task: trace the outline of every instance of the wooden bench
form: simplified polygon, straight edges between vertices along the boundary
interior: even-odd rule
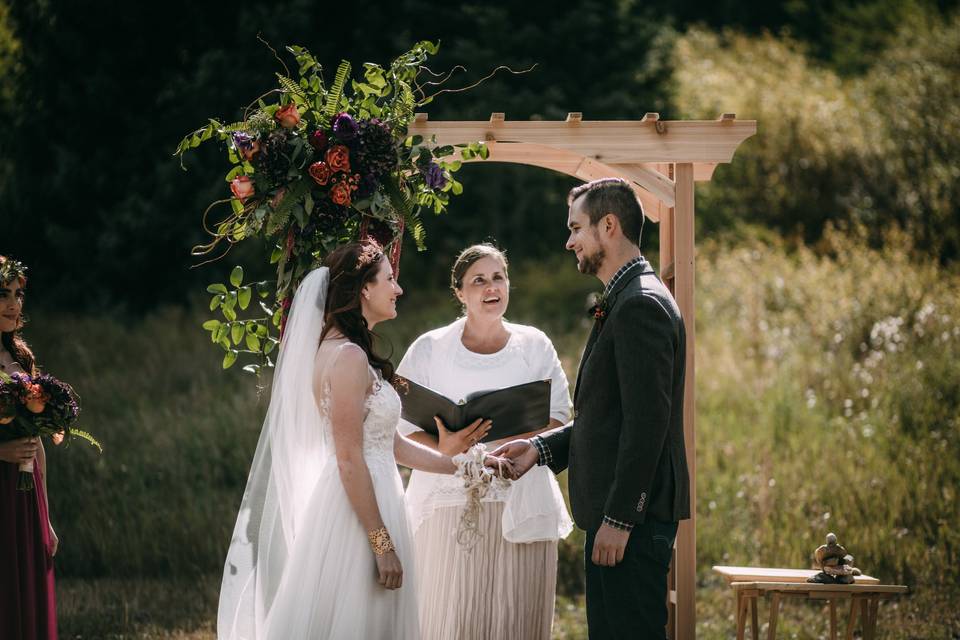
[[[824,599],[829,601],[831,640],[837,640],[837,616],[836,605],[838,600],[850,600],[850,607],[846,630],[846,639],[851,640],[859,616],[864,640],[875,639],[879,601],[907,593],[908,587],[899,585],[880,585],[878,579],[868,576],[857,576],[853,585],[806,583],[807,578],[817,574],[815,570],[806,570],[748,567],[714,566],[714,570],[726,579],[735,593],[737,640],[744,640],[748,613],[751,620],[752,639],[759,640],[759,626],[757,602],[761,595],[770,599],[768,634],[768,640],[775,639],[780,604],[783,599],[789,597],[812,599]]]

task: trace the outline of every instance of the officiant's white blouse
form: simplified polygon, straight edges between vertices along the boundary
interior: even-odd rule
[[[543,332],[533,327],[503,322],[511,336],[504,348],[494,354],[480,354],[469,351],[461,342],[466,319],[462,318],[449,325],[423,334],[410,346],[397,370],[398,374],[434,390],[456,402],[475,391],[498,389],[537,380],[551,379],[551,417],[565,423],[569,421],[572,409],[567,380],[552,343]],[[501,532],[507,541],[517,543],[558,540],[572,532],[572,524],[555,477],[546,466],[536,466],[504,490],[488,493],[484,501],[505,502]],[[465,497],[462,482],[452,476],[413,470],[406,493],[414,533],[436,508],[464,505]],[[401,420],[400,431],[406,436],[419,430],[415,425]]]

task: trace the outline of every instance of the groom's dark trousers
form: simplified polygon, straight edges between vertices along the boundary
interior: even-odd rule
[[[667,573],[678,522],[690,516],[689,485],[683,429],[683,414],[686,346],[684,325],[675,301],[647,261],[640,259],[611,280],[604,305],[585,346],[574,393],[574,422],[534,438],[542,463],[558,474],[567,468],[570,504],[575,523],[588,534],[585,552],[589,636],[592,640],[665,638]],[[603,522],[622,530],[632,527],[623,562],[614,567],[596,567],[591,560],[594,539]]]
[[[587,531],[585,549],[585,562],[588,628],[590,640],[664,640],[667,621],[667,577],[678,524],[648,520],[632,529],[622,562],[613,567],[601,567],[592,562],[593,545],[597,530]]]

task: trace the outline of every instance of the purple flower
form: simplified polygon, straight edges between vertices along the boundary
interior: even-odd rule
[[[356,137],[358,130],[358,126],[353,117],[343,112],[336,115],[333,122],[333,131],[337,138],[342,141],[349,141]]]
[[[441,189],[445,187],[447,183],[447,179],[444,174],[443,169],[437,164],[431,161],[427,166],[420,169],[423,176],[428,187],[432,189]]]
[[[233,142],[236,148],[241,151],[252,149],[255,139],[251,134],[241,131],[237,131],[232,134]]]

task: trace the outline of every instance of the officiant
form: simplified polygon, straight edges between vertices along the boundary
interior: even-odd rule
[[[488,491],[481,504],[479,541],[470,550],[459,545],[455,536],[466,497],[461,479],[413,470],[406,493],[415,536],[417,580],[419,584],[421,634],[424,639],[456,638],[463,639],[550,638],[554,611],[557,569],[557,543],[573,530],[556,478],[546,467],[538,467],[507,488]],[[540,329],[505,321],[509,298],[508,260],[503,252],[489,243],[463,249],[452,268],[450,285],[465,314],[450,324],[421,335],[408,349],[396,373],[458,402],[473,392],[504,388],[539,380],[551,380],[549,423],[537,430],[505,438],[503,442],[565,424],[572,417],[568,383],[553,344]],[[469,429],[450,433],[440,425],[436,436],[404,421],[400,428],[403,434],[452,456],[466,450],[486,435]],[[492,450],[501,441],[486,442]]]

